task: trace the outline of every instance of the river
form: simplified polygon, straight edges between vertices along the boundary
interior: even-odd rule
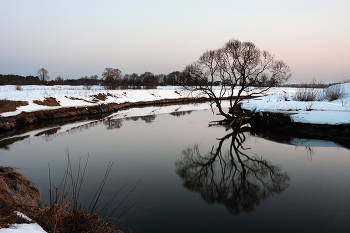
[[[350,232],[350,155],[349,150],[329,141],[294,139],[290,142],[278,143],[247,131],[238,133],[224,127],[208,127],[208,121],[220,119],[209,110],[197,111],[179,111],[168,114],[159,114],[128,117],[112,116],[97,120],[88,120],[67,127],[63,125],[40,130],[30,137],[23,137],[16,142],[1,147],[0,153],[1,165],[16,167],[41,189],[43,202],[49,199],[49,165],[52,183],[58,187],[67,166],[67,153],[69,155],[74,173],[78,171],[79,158],[84,163],[89,158],[80,200],[85,203],[91,199],[102,180],[110,161],[113,165],[100,200],[99,207],[103,206],[124,186],[126,187],[117,195],[113,207],[122,202],[114,217],[118,217],[122,211],[131,207],[115,224],[123,229],[129,228],[136,232],[308,232]],[[129,196],[123,201],[130,191]]]

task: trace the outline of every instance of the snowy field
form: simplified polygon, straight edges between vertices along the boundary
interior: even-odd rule
[[[89,91],[83,86],[21,86],[21,90],[16,90],[16,86],[7,85],[9,86],[0,86],[0,99],[28,101],[29,105],[19,107],[15,112],[7,112],[0,114],[2,117],[16,115],[24,111],[28,112],[33,111],[66,107],[95,105],[103,103],[118,103],[144,101],[189,97],[193,96],[179,87],[169,86],[146,90],[142,89],[136,90],[132,89],[124,90],[106,90],[102,87],[98,86],[93,86]],[[350,123],[350,83],[341,84],[344,94],[340,99],[332,101],[327,100],[302,102],[293,100],[293,97],[302,89],[292,88],[273,88],[268,91],[268,95],[259,97],[252,100],[244,101],[242,107],[246,109],[260,111],[281,112],[290,115],[293,122],[299,122],[323,124],[333,124]],[[44,100],[46,97],[54,97],[59,102],[61,106],[51,107],[34,104],[32,100]],[[108,98],[104,101],[97,100],[94,96],[101,93],[108,94]],[[193,105],[189,110],[193,110],[209,108],[205,103],[198,105]],[[322,93],[322,88],[317,90]],[[218,92],[220,87],[216,87]]]
[[[96,104],[116,102],[117,103],[156,100],[170,98],[179,98],[190,96],[178,87],[162,87],[152,90],[123,90],[107,91],[100,87],[94,87],[90,90],[86,90],[83,86],[74,87],[68,86],[22,86],[22,90],[16,90],[16,86],[0,86],[0,99],[29,101],[29,105],[20,107],[14,112],[9,112],[1,114],[3,116],[9,116],[18,114],[23,111],[35,111],[45,109],[52,109],[60,107],[52,107],[42,106],[33,103],[33,100],[44,100],[45,97],[53,97],[58,100],[62,107],[77,106],[84,106]],[[343,95],[339,100],[330,101],[325,99],[317,101],[302,102],[293,100],[301,89],[291,88],[273,88],[265,96],[261,96],[254,99],[244,101],[242,106],[246,109],[264,112],[281,112],[290,115],[293,122],[299,122],[323,124],[350,124],[350,83],[340,85],[343,91]],[[154,114],[161,114],[179,111],[187,111],[205,109],[210,109],[209,103],[201,103],[199,104],[178,105],[162,107],[151,107],[131,109],[115,113],[110,116],[115,119],[120,118],[136,116],[142,116]],[[35,233],[44,232],[40,226],[34,223],[29,224],[15,224],[10,228],[4,229],[0,229],[0,233]],[[107,93],[111,94],[106,101],[99,101],[95,103],[91,103],[95,98],[92,96],[100,93]],[[62,126],[58,132],[62,132],[86,124],[86,121]],[[33,132],[27,133],[34,135],[38,132]],[[75,98],[79,98],[79,100],[71,100]],[[320,95],[322,90],[319,90]]]

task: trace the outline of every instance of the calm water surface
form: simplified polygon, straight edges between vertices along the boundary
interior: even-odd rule
[[[348,149],[339,147],[334,143],[315,141],[309,147],[307,141],[303,141],[303,147],[277,143],[252,135],[248,132],[236,135],[222,127],[208,127],[208,122],[218,118],[209,111],[194,111],[168,114],[98,121],[61,133],[32,137],[15,143],[0,151],[1,165],[17,167],[42,190],[42,201],[48,200],[48,164],[50,164],[53,183],[58,185],[67,164],[67,152],[69,153],[73,167],[77,168],[80,156],[84,162],[89,153],[89,161],[82,193],[82,202],[89,201],[102,180],[109,161],[114,163],[102,196],[100,207],[126,184],[126,186],[114,202],[119,203],[136,184],[141,181],[125,202],[121,204],[121,208],[128,208],[140,198],[143,198],[118,221],[117,226],[132,222],[121,229],[130,228],[136,233],[141,232],[350,232],[350,154]]]

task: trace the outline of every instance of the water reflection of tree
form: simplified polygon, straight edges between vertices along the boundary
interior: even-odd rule
[[[111,117],[103,120],[103,124],[105,125],[107,130],[109,130],[118,129],[122,127],[124,119],[127,119],[125,118],[114,119]],[[136,121],[140,119],[144,121],[146,122],[144,123],[150,123],[154,121],[157,116],[155,115],[145,115],[147,116],[132,117],[128,118],[128,120],[130,119],[134,121]]]
[[[148,115],[144,116],[139,117],[146,122],[144,123],[149,123],[153,122],[156,118],[158,116],[154,115]]]
[[[130,119],[134,121],[138,121],[140,117],[139,116],[135,116],[133,117],[129,117]]]
[[[122,124],[124,120],[125,119],[121,119],[105,118],[107,119],[103,120],[103,124],[104,124],[107,130],[112,130],[121,128]]]
[[[193,113],[191,112],[193,111],[175,111],[177,112],[168,113],[171,115],[177,117],[183,116],[189,114]]]
[[[286,173],[282,173],[281,168],[258,156],[249,156],[246,152],[248,148],[244,148],[244,143],[246,138],[243,132],[237,130],[220,139],[219,144],[215,150],[213,145],[211,152],[204,156],[199,152],[199,146],[195,145],[182,151],[183,156],[175,163],[176,167],[176,171],[183,181],[183,185],[190,190],[195,192],[199,192],[202,198],[208,203],[223,203],[231,214],[235,214],[252,211],[260,202],[276,193],[281,193],[289,186],[290,178]],[[227,140],[231,143],[227,152],[222,152],[223,143]]]

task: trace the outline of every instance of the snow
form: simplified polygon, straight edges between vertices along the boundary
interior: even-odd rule
[[[39,233],[46,232],[36,223],[31,223],[29,224],[13,224],[10,228],[6,228],[0,229],[0,233]]]
[[[36,223],[25,223],[23,224],[14,224],[9,228],[4,228],[0,229],[0,233],[39,233],[46,232]],[[31,219],[22,213],[16,211],[17,215],[29,221],[33,221]]]
[[[22,86],[22,90],[16,90],[16,86],[7,85],[9,86],[0,86],[0,99],[29,101],[29,105],[19,107],[15,112],[8,112],[0,114],[3,117],[16,115],[24,111],[28,112],[46,109],[51,109],[76,106],[89,106],[103,103],[116,103],[146,101],[164,99],[190,97],[191,95],[187,92],[182,90],[181,87],[167,86],[161,86],[156,89],[147,89],[107,90],[100,86],[93,86],[89,91],[83,86]],[[285,114],[289,114],[294,122],[312,123],[319,124],[346,124],[350,123],[350,83],[346,83],[342,85],[346,94],[340,99],[333,101],[324,100],[320,101],[306,102],[294,101],[293,96],[300,90],[296,88],[273,88],[268,91],[267,95],[253,99],[244,101],[242,107],[246,109],[259,111],[280,112]],[[57,107],[42,106],[33,103],[33,100],[44,100],[45,97],[53,97],[57,99],[61,105]],[[96,95],[100,93],[111,94],[105,101],[99,101],[91,103],[94,99],[93,95]],[[136,113],[140,109],[135,109],[131,111]],[[218,93],[220,87],[215,87]],[[206,104],[202,108],[209,108]],[[288,97],[288,102],[283,99]]]

